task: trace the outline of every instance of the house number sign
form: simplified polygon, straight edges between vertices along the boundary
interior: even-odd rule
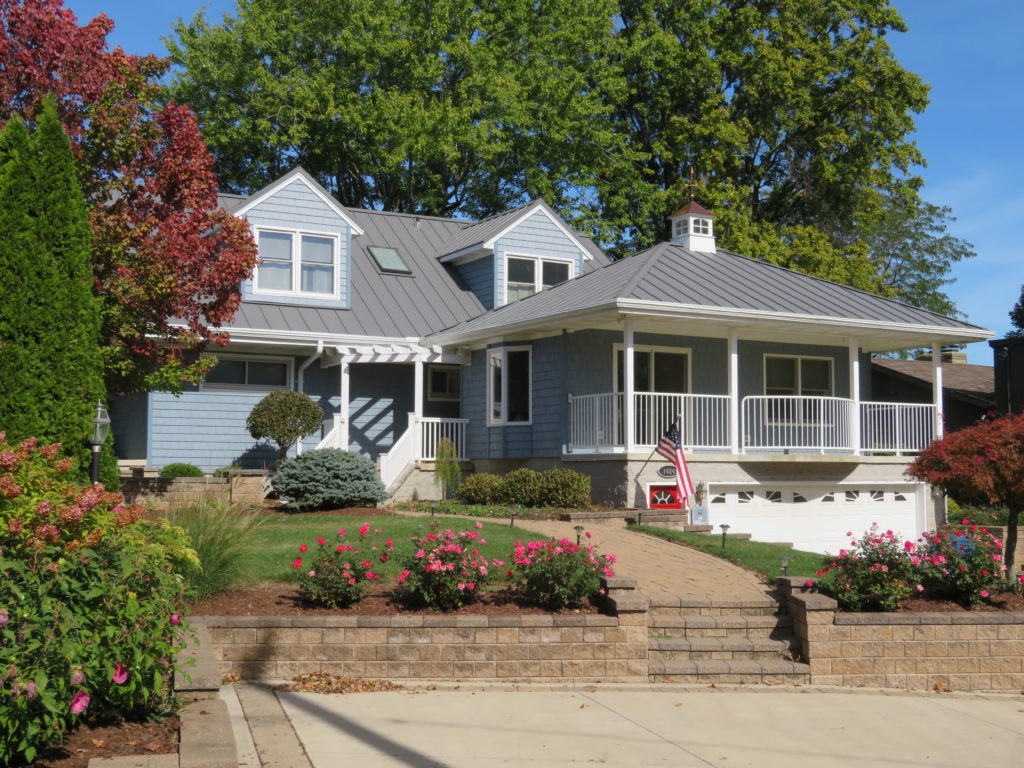
[[[676,467],[669,465],[659,467],[657,471],[659,476],[666,478],[674,478],[676,475]]]

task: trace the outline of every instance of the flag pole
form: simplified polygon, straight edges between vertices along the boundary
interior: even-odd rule
[[[655,442],[655,447],[645,461],[634,477],[634,481],[637,486],[639,486],[639,479],[643,471],[649,463],[657,451],[658,444]],[[678,426],[680,418],[680,414],[677,414],[672,423],[674,425]]]

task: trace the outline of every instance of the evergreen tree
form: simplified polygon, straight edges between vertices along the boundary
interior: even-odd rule
[[[1010,338],[1017,338],[1024,337],[1024,285],[1022,285],[1019,299],[1009,314],[1013,329],[1005,335]]]
[[[76,458],[82,475],[89,470],[88,438],[96,402],[104,396],[102,363],[99,350],[100,310],[92,286],[88,208],[80,188],[70,143],[61,125],[53,99],[47,99],[31,135],[20,117],[9,121],[0,136],[0,305],[0,426],[12,441],[34,436],[46,443],[61,442],[65,454]],[[116,473],[111,477],[113,455],[108,452],[104,480],[116,480]]]

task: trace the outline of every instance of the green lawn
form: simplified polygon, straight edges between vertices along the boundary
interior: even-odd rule
[[[795,550],[784,545],[735,539],[728,539],[723,549],[721,536],[677,531],[649,526],[629,526],[630,530],[634,530],[681,544],[718,557],[755,572],[769,582],[782,575],[781,557],[789,557],[788,575],[813,577],[827,558],[821,554]]]
[[[264,517],[261,525],[250,535],[241,581],[249,584],[270,581],[288,582],[295,578],[294,559],[302,556],[308,562],[318,549],[317,538],[322,537],[332,549],[341,541],[363,549],[364,558],[375,562],[375,570],[386,581],[397,576],[402,558],[415,551],[411,536],[425,536],[433,530],[477,531],[474,521],[451,517],[411,517],[383,514],[365,519],[356,517],[294,513],[269,515]],[[508,561],[515,541],[547,538],[520,526],[485,522],[478,532],[485,542],[478,547],[489,559],[497,558]],[[386,538],[393,541],[394,549],[387,563],[381,564],[378,559]],[[371,532],[364,540],[360,537],[359,530],[363,523],[369,523]],[[343,540],[337,536],[339,529],[345,530],[347,535]],[[304,554],[298,550],[303,543],[309,550]],[[379,535],[371,533],[375,529],[382,531]],[[379,547],[376,552],[371,550],[372,545]]]

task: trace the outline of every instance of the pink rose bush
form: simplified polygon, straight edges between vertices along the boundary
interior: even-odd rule
[[[955,600],[964,604],[980,603],[1004,583],[1005,566],[1001,562],[1002,543],[986,529],[964,520],[962,526],[952,531],[923,534],[916,542],[904,541],[890,530],[882,532],[875,524],[859,539],[850,540],[851,548],[843,550],[817,573],[819,590],[835,597],[843,609],[854,611],[892,611],[911,595]]]
[[[491,579],[493,570],[504,567],[504,561],[497,559],[488,560],[478,548],[486,543],[477,530],[457,532],[450,530],[429,533],[422,537],[413,537],[414,553],[402,562],[402,569],[398,579],[400,600],[407,605],[445,610],[454,610],[475,601],[480,591]]]
[[[393,549],[393,542],[389,540],[378,543],[379,529],[372,532],[368,523],[359,528],[358,539],[350,540],[346,531],[341,528],[337,534],[337,544],[329,544],[323,536],[317,536],[317,551],[310,556],[308,565],[301,556],[293,560],[293,568],[299,572],[299,590],[301,598],[309,604],[333,608],[345,608],[358,601],[362,596],[367,584],[380,579],[380,574],[375,571],[375,562],[382,564],[387,562]],[[304,544],[299,547],[300,553],[308,554],[309,548]]]
[[[615,563],[615,556],[610,554],[600,555],[592,545],[578,545],[565,538],[558,540],[516,542],[513,560],[512,574],[517,590],[525,601],[553,610],[580,606],[584,601],[599,593],[601,576],[611,578],[614,574],[611,566]]]

